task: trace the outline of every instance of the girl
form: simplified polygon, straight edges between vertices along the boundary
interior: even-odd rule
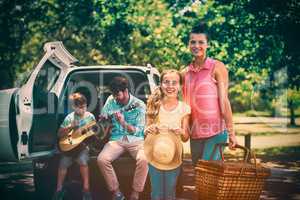
[[[186,104],[178,99],[179,91],[181,87],[182,79],[180,73],[176,70],[166,70],[161,75],[161,84],[149,98],[147,105],[145,136],[146,134],[145,144],[146,146],[148,138],[150,140],[152,136],[157,136],[163,132],[170,134],[174,134],[182,147],[181,141],[186,142],[189,138],[188,128],[190,111],[190,107]],[[151,197],[152,200],[171,200],[175,199],[176,183],[181,167],[182,161],[182,153],[179,148],[172,148],[176,151],[180,151],[178,160],[180,161],[175,164],[171,162],[169,166],[155,165],[154,160],[152,163],[146,153],[146,156],[149,162],[149,167],[150,179],[152,188]],[[157,139],[159,142],[159,137]],[[175,153],[171,155],[177,154]]]

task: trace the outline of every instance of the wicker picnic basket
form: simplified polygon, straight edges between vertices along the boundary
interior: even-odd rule
[[[227,142],[226,144],[220,144],[216,145],[209,161],[201,160],[197,163],[196,170],[196,187],[198,194],[198,199],[201,200],[258,200],[262,191],[266,179],[270,174],[270,169],[266,168],[261,165],[256,163],[256,159],[255,154],[250,152],[249,149],[239,145],[236,147],[245,150],[245,156],[243,161],[224,161],[224,158],[222,150],[222,146],[228,146]],[[213,161],[212,158],[215,153],[218,148],[222,156],[222,160],[218,161]],[[250,163],[251,158],[255,163]]]

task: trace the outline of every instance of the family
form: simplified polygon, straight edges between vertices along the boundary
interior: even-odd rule
[[[128,152],[136,161],[136,166],[130,200],[137,200],[144,187],[148,173],[150,174],[152,200],[175,200],[176,182],[181,169],[183,151],[182,142],[190,141],[190,146],[193,166],[200,159],[208,160],[211,154],[215,144],[229,140],[230,147],[234,148],[237,143],[233,127],[232,114],[228,93],[228,72],[223,62],[207,57],[207,51],[209,47],[209,37],[205,24],[199,24],[192,29],[189,35],[189,48],[193,58],[192,62],[181,71],[171,69],[162,71],[159,86],[149,97],[146,105],[139,99],[131,94],[128,89],[129,85],[127,78],[120,76],[114,77],[110,84],[112,95],[108,97],[101,111],[100,118],[107,118],[112,115],[111,120],[111,126],[108,130],[110,138],[97,158],[97,162],[114,200],[124,200],[126,196],[120,191],[118,179],[111,163],[124,152]],[[77,154],[75,158],[67,155],[62,155],[59,164],[56,192],[53,199],[63,199],[63,183],[69,166],[75,161],[79,164],[83,185],[83,200],[93,199],[90,192],[88,162],[88,149],[84,148]],[[62,137],[75,128],[83,126],[91,121],[95,121],[95,117],[87,111],[87,100],[81,93],[74,93],[70,97],[74,111],[65,118],[58,131],[58,137]],[[118,110],[134,104],[140,105],[129,112],[122,112]],[[220,154],[215,154],[213,159],[220,159]],[[182,92],[182,101],[179,95]]]

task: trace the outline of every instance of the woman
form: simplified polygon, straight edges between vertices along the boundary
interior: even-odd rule
[[[233,148],[237,143],[233,127],[231,106],[228,97],[228,72],[224,64],[220,61],[207,57],[207,48],[209,48],[209,37],[204,24],[201,24],[193,28],[189,36],[189,48],[193,56],[193,60],[188,67],[183,70],[182,74],[184,79],[183,88],[183,93],[184,101],[191,106],[191,121],[190,125],[191,129],[190,135],[191,139],[190,141],[192,158],[193,163],[195,166],[198,160],[199,159],[209,160],[214,147],[218,143],[223,143],[227,141],[227,137],[229,136],[230,147]],[[216,154],[213,158],[215,160],[220,159],[220,155]]]
[[[146,139],[144,144],[145,150],[145,154],[149,163],[149,170],[152,189],[151,196],[151,200],[171,200],[175,199],[176,183],[181,167],[182,161],[182,146],[181,141],[187,141],[189,138],[188,127],[189,121],[190,107],[183,102],[178,100],[178,96],[182,81],[180,73],[176,70],[166,70],[161,75],[161,84],[153,94],[149,98],[147,105],[147,112],[146,117],[147,124],[145,130]]]

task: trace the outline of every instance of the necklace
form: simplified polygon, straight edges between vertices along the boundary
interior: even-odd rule
[[[207,59],[207,57],[205,57],[205,58],[201,64],[197,66],[196,65],[195,60],[193,60],[193,61],[189,66],[189,70],[193,71],[194,72],[198,72],[203,69]]]

